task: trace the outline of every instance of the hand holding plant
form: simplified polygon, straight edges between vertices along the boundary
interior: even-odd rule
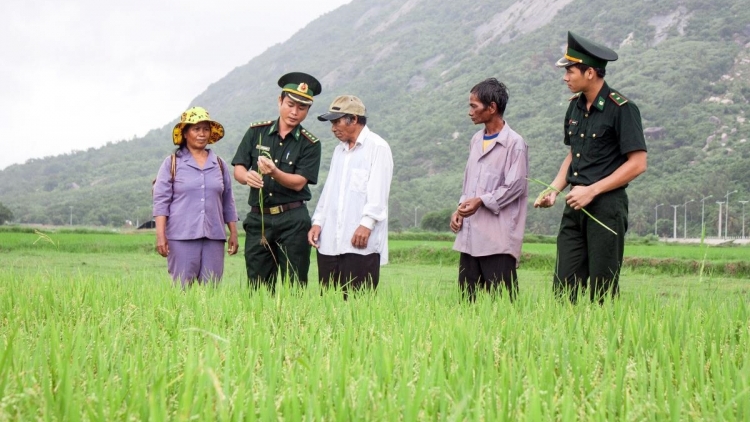
[[[554,204],[551,199],[546,198],[550,193],[557,192],[554,188],[546,188],[538,195],[534,203],[534,207],[539,207],[546,208],[551,206]]]
[[[262,152],[258,160],[258,170],[261,175],[267,175],[271,176],[276,168],[276,167],[268,153]]]
[[[526,179],[528,180],[547,187],[545,190],[540,193],[535,204],[552,192],[563,193],[554,187],[536,179],[528,178]],[[617,233],[590,214],[585,208],[581,207],[580,211],[584,212],[587,216],[600,225],[615,235],[617,235]]]
[[[264,194],[263,189],[264,188],[260,187],[258,196],[259,206],[261,217],[261,235],[260,244],[267,247],[268,243],[267,239],[265,235],[264,212]],[[265,157],[271,159],[270,155],[267,151],[259,150],[260,152],[257,174],[262,178],[263,174],[261,171],[260,164],[261,158]],[[263,135],[259,136],[258,145],[262,145],[262,136]]]

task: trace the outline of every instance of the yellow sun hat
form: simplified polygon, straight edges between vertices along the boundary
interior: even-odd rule
[[[210,123],[211,133],[209,137],[208,144],[212,144],[219,141],[224,135],[224,127],[219,123],[210,119],[209,113],[203,107],[193,107],[181,114],[181,121],[173,128],[173,143],[176,145],[180,145],[183,140],[183,136],[182,132],[184,127],[188,125],[196,124],[200,122],[206,121]]]

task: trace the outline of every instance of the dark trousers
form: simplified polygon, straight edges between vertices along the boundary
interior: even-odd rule
[[[261,214],[250,212],[242,224],[246,232],[245,255],[247,275],[250,287],[255,288],[265,285],[271,292],[275,292],[275,287],[278,276],[284,281],[287,277],[291,283],[297,283],[304,288],[307,284],[310,261],[310,246],[307,241],[307,234],[311,226],[310,216],[306,207],[302,206],[276,215],[264,214],[266,245],[261,244]]]
[[[477,257],[461,252],[459,264],[459,285],[463,299],[467,299],[472,302],[476,300],[477,289],[482,289],[493,295],[500,292],[504,289],[508,291],[511,302],[516,299],[518,288],[518,284],[516,266],[517,262],[513,256],[506,254],[499,254]]]
[[[322,288],[338,287],[343,291],[344,298],[346,300],[350,291],[354,292],[367,288],[376,289],[379,283],[380,267],[380,253],[375,253],[367,255],[362,255],[351,253],[331,256],[322,254],[318,251],[317,256],[319,279]]]
[[[628,198],[624,188],[620,188],[597,196],[585,209],[602,223],[616,232],[617,236],[580,211],[576,211],[566,204],[564,211],[557,240],[557,260],[553,283],[555,293],[560,297],[568,295],[571,302],[575,303],[579,294],[583,294],[587,289],[591,300],[602,304],[606,295],[611,294],[613,298],[619,294],[619,276],[623,259],[625,235],[628,224]]]

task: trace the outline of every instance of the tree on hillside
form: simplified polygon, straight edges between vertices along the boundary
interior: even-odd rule
[[[423,217],[421,221],[421,229],[428,231],[433,231],[442,232],[450,230],[450,219],[454,210],[449,208],[441,210],[428,212]]]
[[[1,203],[0,204],[0,225],[2,225],[13,220],[13,214],[11,210]]]
[[[529,147],[529,177],[547,182],[553,180],[569,149],[563,143],[563,117],[571,96],[562,79],[564,72],[556,67],[568,29],[613,48],[622,58],[608,67],[606,81],[639,106],[648,137],[649,169],[629,187],[631,224],[628,234],[646,235],[654,232],[656,204],[674,204],[711,195],[715,201],[736,189],[732,202],[750,194],[750,121],[748,117],[750,94],[750,48],[750,9],[747,0],[654,0],[586,2],[586,12],[571,14],[566,1],[418,1],[352,0],[351,4],[319,17],[286,42],[272,47],[210,86],[192,102],[215,110],[227,133],[225,140],[212,145],[214,152],[230,161],[249,122],[275,117],[277,96],[280,58],[308,50],[317,54],[301,55],[294,65],[324,79],[326,87],[316,106],[325,109],[336,95],[348,90],[363,99],[371,116],[367,124],[391,144],[394,166],[389,203],[389,228],[394,231],[415,225],[415,203],[419,214],[457,206],[472,135],[479,130],[466,115],[470,87],[491,76],[501,79],[511,89],[506,119],[511,127],[523,136]],[[0,170],[0,201],[13,210],[15,223],[69,225],[71,204],[75,224],[117,227],[152,207],[151,181],[167,155],[175,148],[170,142],[173,122],[136,139],[76,153],[32,160]],[[329,126],[312,117],[323,110],[313,108],[302,126],[319,137],[323,151],[319,180],[324,180],[336,143]],[[527,233],[556,235],[564,202],[558,198],[557,210],[528,210]],[[248,213],[247,187],[234,181],[235,198],[240,216]],[[718,204],[705,201],[705,227],[716,227]],[[448,232],[448,222],[427,219],[432,230]],[[701,222],[694,203],[687,211],[688,225]],[[545,187],[530,185],[530,204]],[[319,183],[308,206],[314,208],[323,186]],[[733,214],[730,210],[730,231],[736,231]],[[658,218],[667,217],[665,208],[658,209]],[[552,5],[540,14],[537,7]]]

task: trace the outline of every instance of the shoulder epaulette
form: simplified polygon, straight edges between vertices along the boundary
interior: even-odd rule
[[[302,135],[312,143],[316,143],[319,142],[319,139],[314,135],[305,129],[302,129],[301,131]]]
[[[628,99],[624,97],[620,94],[614,91],[612,91],[609,96],[609,98],[619,106],[621,106],[627,103]]]
[[[569,98],[569,101],[571,101],[580,97],[581,93],[580,92],[576,94]]]
[[[251,128],[266,126],[270,125],[274,123],[274,121],[270,120],[268,121],[263,121],[255,122],[250,125]]]

